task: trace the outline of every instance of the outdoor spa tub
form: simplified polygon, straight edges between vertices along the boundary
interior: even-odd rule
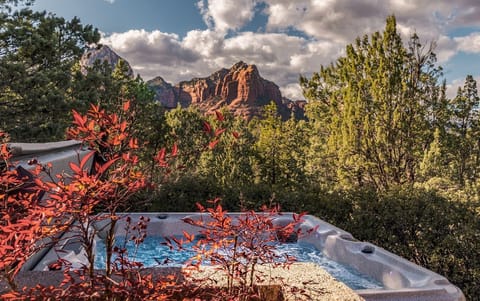
[[[307,214],[300,225],[303,233],[308,233],[299,237],[296,243],[307,248],[306,253],[310,254],[312,247],[317,254],[313,258],[323,257],[322,262],[326,260],[326,266],[320,265],[328,272],[333,263],[334,273],[339,265],[342,273],[344,268],[360,278],[360,284],[367,283],[364,287],[357,287],[343,280],[341,275],[332,275],[352,288],[355,292],[366,300],[420,300],[461,301],[465,300],[461,291],[444,277],[412,263],[381,248],[372,244],[356,240],[351,234],[313,216]],[[194,235],[199,234],[199,228],[183,222],[182,218],[199,219],[209,219],[201,213],[128,213],[132,220],[132,224],[136,224],[141,216],[150,218],[147,229],[147,237],[159,238],[163,237],[182,236],[184,231]],[[81,246],[72,233],[65,233],[62,239],[62,245],[56,247],[66,251],[59,253],[52,249],[47,252],[34,263],[30,263],[29,269],[35,271],[47,271],[49,265],[57,260],[58,254],[72,262],[74,267],[79,267],[87,261]],[[110,221],[106,220],[96,224],[97,236],[97,245],[101,245],[105,236],[106,224]],[[274,223],[286,224],[292,221],[292,213],[284,213],[274,219]],[[116,233],[117,237],[121,237],[124,233],[124,219],[120,219],[117,224]],[[147,263],[146,266],[155,267],[162,267],[161,260],[155,260],[153,265]],[[147,254],[154,254],[161,251],[147,250]],[[242,213],[231,213],[230,216],[237,216]],[[148,262],[150,258],[144,258]]]
[[[466,300],[461,291],[444,277],[400,257],[372,244],[356,240],[351,234],[313,216],[308,215],[303,217],[300,227],[306,235],[301,235],[296,243],[300,246],[300,255],[306,255],[304,262],[311,258],[316,264],[318,260],[324,269],[335,277],[349,286],[359,295],[367,300],[386,300],[411,301],[415,300],[460,301]],[[79,141],[65,141],[54,143],[38,144],[14,143],[10,145],[14,153],[18,166],[28,170],[33,167],[28,164],[29,159],[34,158],[43,163],[51,162],[54,167],[53,174],[69,171],[69,162],[77,162],[91,151],[83,147]],[[73,267],[80,267],[86,262],[85,253],[80,242],[75,239],[75,233],[67,232],[62,234],[61,243],[54,248],[44,249],[31,257],[23,267],[23,272],[34,271],[48,271],[48,266],[57,260],[59,255],[73,263]],[[199,228],[185,223],[181,220],[187,217],[192,219],[207,218],[200,213],[128,213],[134,225],[142,216],[150,218],[147,230],[147,237],[160,237],[182,236],[184,231],[193,234],[199,234]],[[106,230],[106,220],[95,225],[97,232],[96,243],[101,246]],[[286,213],[275,218],[274,222],[282,225],[292,221],[292,213]],[[348,283],[342,279],[345,269],[347,274],[352,274],[360,279],[360,285]],[[116,231],[117,237],[122,237],[124,219],[120,219]],[[101,257],[99,246],[97,250],[97,256]],[[237,216],[241,213],[231,213],[232,216]],[[152,244],[159,246],[158,241]],[[63,252],[57,252],[60,248]]]

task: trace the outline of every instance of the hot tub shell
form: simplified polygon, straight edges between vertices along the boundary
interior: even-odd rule
[[[304,234],[309,230],[315,230],[299,237],[298,241],[312,244],[331,259],[355,268],[360,272],[373,278],[383,284],[383,289],[370,289],[356,290],[355,292],[366,300],[414,301],[413,300],[461,301],[466,300],[461,290],[449,282],[446,278],[372,244],[356,240],[351,234],[311,215],[305,215],[300,226]],[[199,233],[199,228],[182,222],[182,218],[199,219],[208,219],[207,215],[199,213],[165,213],[126,213],[121,215],[131,217],[133,223],[137,223],[141,216],[150,218],[146,235],[161,236],[183,235],[183,230],[194,235]],[[26,265],[33,271],[48,270],[48,265],[57,260],[59,254],[74,262],[74,266],[79,266],[87,260],[80,244],[73,233],[65,233],[61,246],[57,246],[57,250],[62,249],[67,252],[59,253],[52,249],[47,252],[41,259],[37,259],[35,264]],[[98,240],[103,239],[108,227],[109,220],[107,219],[95,224]],[[292,213],[285,213],[274,219],[274,223],[286,224],[292,221]],[[124,234],[124,219],[120,219],[117,223],[116,235]],[[237,216],[242,213],[231,213],[230,216]]]

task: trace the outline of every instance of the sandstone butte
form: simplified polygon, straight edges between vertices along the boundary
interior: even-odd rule
[[[293,101],[283,97],[278,86],[274,83],[261,77],[259,71],[255,65],[250,65],[240,61],[228,69],[223,68],[206,77],[196,78],[173,85],[167,82],[160,75],[146,82],[155,93],[155,99],[160,102],[168,109],[175,108],[180,105],[181,107],[196,106],[203,112],[210,113],[224,106],[228,107],[231,112],[246,119],[250,119],[256,116],[261,116],[263,106],[272,101],[276,103],[280,115],[285,119],[289,118],[293,112],[295,117],[300,119],[304,118],[304,111],[305,101]],[[123,59],[107,46],[103,46],[87,51],[82,58],[81,67],[90,66],[97,60],[107,61],[113,69],[121,59],[126,62],[129,77],[134,75],[128,62]]]

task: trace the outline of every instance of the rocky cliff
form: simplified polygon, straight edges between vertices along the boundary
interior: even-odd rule
[[[222,69],[205,78],[195,78],[189,81],[184,81],[173,86],[167,83],[160,77],[154,78],[146,83],[156,92],[156,99],[169,108],[176,107],[179,103],[183,108],[192,105],[199,107],[203,112],[211,112],[223,106],[227,106],[235,115],[239,115],[245,118],[250,119],[255,116],[260,116],[262,107],[272,101],[276,103],[280,113],[284,118],[288,118],[293,111],[296,117],[303,118],[303,105],[282,98],[281,92],[276,84],[261,77],[257,68],[255,65],[249,65],[243,62],[238,62],[229,69]]]
[[[149,86],[155,93],[155,97],[157,100],[161,100],[161,102],[165,107],[170,108],[175,108],[178,102],[174,90],[173,86],[167,82],[162,78],[162,77],[158,76],[147,82]]]
[[[82,56],[80,62],[81,69],[83,73],[87,73],[86,68],[94,65],[95,61],[107,62],[113,71],[121,59],[125,65],[124,67],[128,76],[133,78],[134,74],[133,70],[128,62],[117,54],[106,45],[102,45],[100,46],[94,47],[87,50]]]
[[[221,69],[204,78],[196,78],[173,85],[167,82],[160,76],[146,82],[155,93],[156,99],[168,108],[174,108],[178,106],[187,107],[191,105],[196,106],[203,112],[212,112],[224,106],[228,107],[234,114],[249,119],[261,115],[262,107],[272,101],[276,103],[279,112],[284,119],[290,118],[292,112],[296,118],[304,118],[304,101],[292,101],[282,97],[279,87],[274,83],[261,77],[259,71],[255,65],[249,65],[241,61],[226,69]],[[86,68],[94,65],[95,61],[107,62],[113,70],[123,60],[126,75],[133,77],[134,73],[129,63],[117,54],[107,46],[103,45],[88,50],[82,57],[80,63],[83,72],[87,72]]]

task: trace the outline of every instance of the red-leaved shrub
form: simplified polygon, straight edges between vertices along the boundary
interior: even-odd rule
[[[130,218],[117,213],[135,206],[130,203],[132,195],[150,186],[138,158],[139,142],[131,133],[130,122],[135,115],[128,100],[113,114],[93,105],[85,116],[73,110],[73,125],[68,131],[69,138],[80,140],[93,151],[76,162],[70,162],[70,171],[55,175],[48,162],[31,162],[34,166],[30,172],[26,172],[11,162],[12,156],[4,133],[0,133],[0,157],[2,161],[0,177],[1,226],[0,231],[0,275],[8,281],[12,290],[2,295],[2,299],[55,300],[256,300],[261,298],[255,285],[262,283],[264,275],[256,269],[260,264],[289,265],[294,258],[276,253],[274,243],[297,233],[301,216],[294,215],[293,222],[286,224],[276,224],[275,220],[280,214],[277,207],[266,208],[260,213],[249,211],[235,217],[229,215],[215,199],[213,208],[205,208],[199,205],[199,209],[209,217],[205,220],[184,219],[186,223],[200,227],[201,238],[193,246],[197,254],[188,264],[189,268],[197,268],[206,260],[227,276],[226,287],[217,288],[207,285],[206,279],[183,277],[183,282],[175,275],[154,276],[141,268],[143,264],[131,260],[125,245],[121,246],[115,245],[115,231],[119,218],[126,218],[126,238],[132,240],[137,247],[145,238],[148,219],[142,217],[137,225],[132,225]],[[66,231],[72,234],[67,239],[81,244],[85,252],[87,261],[79,268],[60,256],[58,261],[49,265],[52,270],[63,270],[63,282],[58,286],[42,286],[20,289],[16,287],[15,277],[27,259],[46,244],[54,245],[65,238],[58,234]],[[106,233],[106,267],[104,271],[95,270],[95,238],[99,231]],[[154,158],[158,167],[166,173],[170,171],[170,163],[179,153],[175,144],[169,152],[163,147]],[[213,127],[205,121],[204,130],[211,138],[201,151],[207,151],[215,148],[226,129]],[[173,242],[167,237],[170,246],[181,249],[184,241],[193,242],[195,237],[185,232],[185,240]],[[221,125],[223,118],[221,112],[216,112],[217,123]],[[106,228],[98,229],[98,224],[104,224]],[[89,164],[93,159],[94,165],[91,169]],[[38,177],[40,173],[47,176]]]

